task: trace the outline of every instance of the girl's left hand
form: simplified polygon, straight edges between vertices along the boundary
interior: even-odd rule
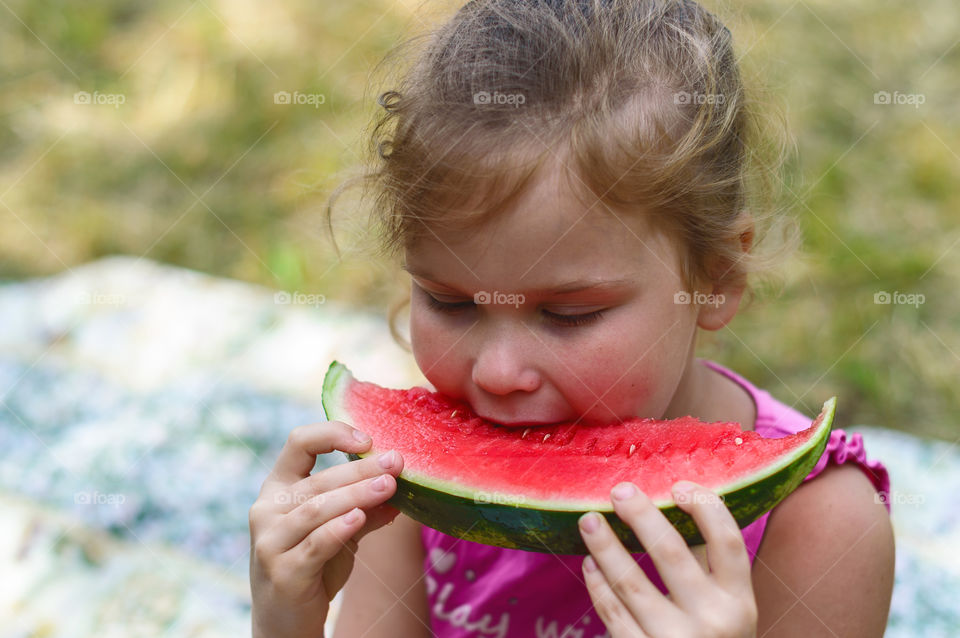
[[[593,511],[580,518],[580,529],[590,553],[583,561],[584,578],[594,607],[613,638],[755,638],[758,614],[751,579],[751,566],[741,531],[721,498],[708,489],[687,481],[674,484],[674,501],[693,517],[706,543],[707,565],[702,566],[677,530],[651,501],[632,483],[621,483],[611,491],[616,514],[630,526],[648,553],[670,594],[665,597],[650,580],[610,528],[604,517]],[[687,494],[677,490],[685,486],[693,488]]]

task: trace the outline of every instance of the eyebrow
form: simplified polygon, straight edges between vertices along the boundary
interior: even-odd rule
[[[609,280],[583,279],[569,281],[550,289],[530,290],[510,292],[521,292],[545,295],[566,295],[589,290],[604,291],[623,287],[632,284],[631,280],[621,278]],[[444,284],[429,273],[417,270],[404,265],[402,269],[415,276],[450,289],[455,290],[455,287]]]

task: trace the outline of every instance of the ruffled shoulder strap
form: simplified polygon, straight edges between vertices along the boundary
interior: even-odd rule
[[[848,462],[856,463],[859,467],[871,481],[887,509],[891,513],[891,506],[889,497],[890,489],[890,479],[887,469],[879,460],[868,460],[861,433],[855,432],[849,435],[844,429],[834,429],[831,434],[826,448],[813,470],[805,477],[804,482],[811,480],[823,472],[829,463],[842,464]]]

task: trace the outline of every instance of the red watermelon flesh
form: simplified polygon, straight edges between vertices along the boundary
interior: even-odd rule
[[[609,488],[621,481],[631,481],[655,501],[670,501],[670,486],[678,480],[691,480],[711,489],[730,488],[749,483],[752,474],[770,469],[781,458],[789,458],[818,431],[823,414],[806,430],[780,439],[764,438],[752,431],[743,431],[739,423],[725,422],[706,423],[690,416],[668,420],[636,418],[600,426],[587,426],[576,422],[527,428],[499,425],[476,416],[467,404],[424,388],[390,389],[353,379],[345,393],[342,406],[352,417],[352,425],[372,436],[377,452],[396,448],[404,458],[404,476],[415,481],[419,475],[434,487],[455,484],[490,493],[521,495],[526,506],[547,501],[552,509],[578,509],[609,504]]]

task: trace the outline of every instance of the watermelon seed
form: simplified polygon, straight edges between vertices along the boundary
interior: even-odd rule
[[[530,430],[530,428],[526,428],[523,432],[521,436],[522,439],[526,437]]]
[[[550,433],[549,433],[545,435],[542,442],[544,442],[544,444],[551,435]]]
[[[741,437],[736,437],[735,439],[735,443],[738,445],[742,444],[743,441]]]
[[[451,419],[455,417],[456,416],[458,411],[456,410],[455,410],[451,413],[450,417]]]
[[[631,444],[631,445],[628,452],[628,457],[630,457],[634,452],[636,448],[636,446],[635,444]]]

